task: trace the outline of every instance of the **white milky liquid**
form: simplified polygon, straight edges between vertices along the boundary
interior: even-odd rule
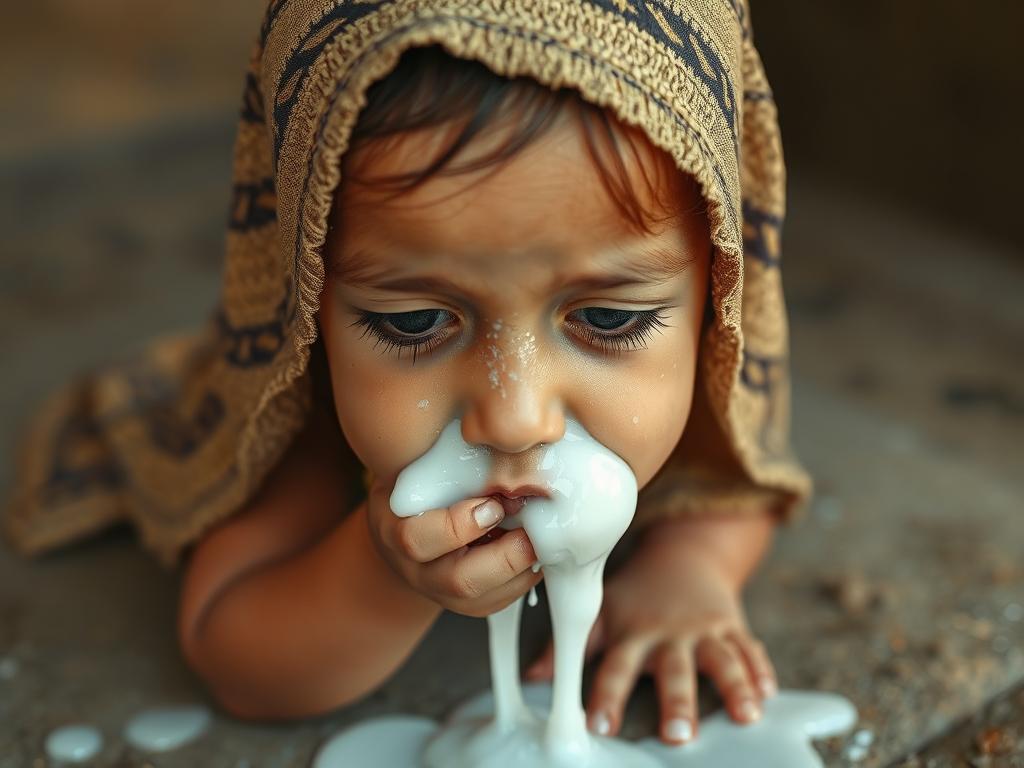
[[[97,728],[87,725],[67,725],[56,729],[49,734],[45,742],[45,749],[48,756],[52,761],[59,763],[75,763],[89,761],[100,752],[103,742],[102,735]]]
[[[781,694],[765,703],[765,716],[754,726],[738,726],[708,718],[695,742],[683,747],[666,747],[653,740],[638,744],[588,733],[581,694],[585,643],[602,603],[602,574],[610,551],[628,527],[635,511],[637,492],[635,478],[625,462],[591,437],[579,423],[568,418],[564,439],[544,449],[533,477],[518,479],[546,488],[551,498],[532,497],[517,515],[502,520],[502,528],[525,527],[544,571],[555,647],[553,686],[529,686],[533,700],[527,702],[519,676],[518,645],[522,598],[488,618],[493,695],[458,710],[440,729],[424,718],[383,718],[353,727],[332,739],[315,759],[315,768],[341,768],[353,765],[372,765],[387,768],[654,768],[661,766],[783,766],[787,768],[813,768],[821,764],[808,740],[823,734],[790,724],[790,734],[768,728],[768,711],[781,711],[785,720],[796,694]],[[433,447],[399,474],[391,499],[392,510],[401,517],[412,516],[476,496],[488,487],[492,468],[489,449],[464,443],[458,419],[444,429]],[[765,733],[782,748],[783,763],[766,762],[762,753],[755,762],[728,762],[722,747],[734,752],[738,732],[761,734],[760,750],[764,750]],[[844,700],[849,729],[857,718],[852,706]],[[840,720],[823,718],[834,728]]]
[[[124,736],[127,742],[139,750],[150,752],[161,752],[176,749],[196,739],[208,728],[211,718],[210,711],[203,706],[178,706],[145,711],[133,717],[124,728]]]

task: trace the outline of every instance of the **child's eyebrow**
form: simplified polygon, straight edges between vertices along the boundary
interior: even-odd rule
[[[559,281],[555,287],[561,289],[590,290],[602,290],[664,282],[684,272],[696,258],[662,246],[645,245],[638,249],[632,259],[617,265],[615,273],[584,275],[568,281]],[[339,279],[347,284],[383,290],[412,292],[428,290],[441,293],[458,294],[466,293],[465,289],[446,277],[429,275],[400,277],[387,279],[388,271],[376,269],[365,251],[357,251],[335,270]]]

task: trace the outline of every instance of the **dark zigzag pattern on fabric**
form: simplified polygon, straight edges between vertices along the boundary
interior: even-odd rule
[[[52,464],[44,484],[38,491],[48,505],[66,498],[79,498],[94,489],[101,491],[112,491],[124,486],[127,478],[121,468],[106,451],[99,451],[99,458],[92,458],[82,465],[80,457],[98,453],[94,451],[83,450],[83,446],[97,443],[101,438],[100,432],[89,414],[76,410],[61,425],[54,439]]]
[[[286,325],[289,321],[289,315],[295,311],[291,299],[294,292],[289,281],[287,296],[276,307],[273,319],[267,322],[245,326],[232,326],[222,308],[218,309],[215,319],[224,348],[223,355],[228,362],[237,367],[246,368],[269,364],[284,345]]]
[[[741,372],[741,379],[744,385],[752,391],[767,395],[771,394],[778,382],[784,378],[786,358],[774,356],[759,355],[744,348]]]
[[[769,243],[767,231],[771,229],[774,233],[773,239],[775,243],[780,243],[783,218],[763,211],[745,202],[743,203],[744,255],[755,259],[770,268],[778,268],[781,263],[781,257],[777,249],[773,248]]]
[[[705,156],[710,159],[714,155],[703,139],[666,104],[660,99],[648,93],[647,97],[668,115],[681,129],[690,134]],[[322,137],[328,116],[332,113],[337,96],[345,90],[349,77],[339,82],[323,115],[317,133],[317,144]],[[392,37],[408,32],[408,28],[398,28],[379,40],[351,64],[350,73],[357,68],[362,57],[389,43]],[[312,155],[307,159],[307,166],[302,193],[299,202],[299,211],[304,208],[311,172]],[[611,75],[635,89],[641,88],[634,79],[623,73],[609,68]],[[301,231],[296,238],[293,256],[293,269],[298,270],[299,258],[301,247]],[[717,163],[709,163],[716,176],[721,189],[728,189],[720,167]],[[727,221],[737,222],[737,213],[730,198],[726,196],[724,201],[728,210]],[[500,27],[507,33],[525,36],[521,31]],[[544,46],[557,45],[557,41],[549,39]],[[573,56],[581,56],[577,51],[564,51]],[[608,67],[605,63],[590,59],[593,63]],[[476,23],[470,20],[461,19],[470,24]]]
[[[189,456],[214,433],[226,414],[226,406],[220,396],[212,392],[206,392],[192,414],[186,417],[177,412],[174,408],[155,408],[146,414],[146,422],[151,442],[165,453],[180,458]]]
[[[180,397],[177,381],[158,369],[143,363],[124,370],[123,375],[131,389],[133,408],[141,417],[145,423],[151,443],[165,454],[180,458],[189,456],[214,433],[226,414],[226,406],[221,397],[213,392],[205,392],[190,414],[183,414],[178,405]]]
[[[276,97],[273,112],[274,162],[276,166],[281,146],[294,106],[302,89],[311,67],[334,38],[338,30],[308,48],[310,41],[330,25],[340,22],[339,28],[350,25],[392,3],[387,0],[371,5],[355,5],[345,2],[338,4],[311,26],[291,56],[283,70],[275,91]],[[286,83],[288,91],[286,97],[282,99],[281,94]]]
[[[728,76],[718,53],[701,33],[684,19],[666,8],[664,16],[675,34],[685,42],[691,40],[696,41],[702,55],[715,75],[710,75],[705,71],[695,50],[689,45],[680,46],[667,35],[654,16],[646,2],[633,0],[628,3],[635,13],[623,13],[617,8],[624,0],[588,0],[591,4],[620,16],[625,20],[633,22],[663,45],[675,52],[685,61],[691,71],[707,85],[727,122],[731,127],[734,139],[738,138],[738,129],[734,83]],[[725,84],[725,91],[721,85],[719,77]]]
[[[276,195],[273,177],[267,177],[254,184],[234,184],[228,226],[230,230],[238,232],[258,228],[276,220]]]
[[[738,142],[738,128],[735,87],[728,77],[717,53],[695,29],[675,14],[667,13],[667,18],[675,33],[683,40],[696,39],[702,55],[716,76],[707,75],[696,52],[689,46],[679,46],[670,39],[644,3],[634,5],[635,14],[621,14],[611,0],[589,0],[596,6],[631,20],[662,44],[677,52],[693,73],[707,85],[724,117],[731,128],[734,142]],[[278,97],[274,109],[274,159],[275,165],[294,105],[301,91],[310,67],[319,57],[323,50],[333,40],[333,34],[305,51],[307,42],[329,25],[342,19],[348,25],[389,3],[383,2],[371,7],[342,4],[337,6],[311,27],[284,68],[275,93],[280,94],[286,85],[287,92],[284,98]],[[524,36],[524,31],[505,29],[509,33]],[[482,25],[474,20],[462,19],[468,23]],[[724,81],[725,89],[720,85],[718,77]]]

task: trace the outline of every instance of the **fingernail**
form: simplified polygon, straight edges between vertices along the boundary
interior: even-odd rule
[[[481,529],[487,529],[502,519],[504,512],[502,505],[493,499],[490,499],[474,508],[473,513],[475,519],[478,525]]]
[[[761,713],[758,705],[753,700],[745,700],[738,706],[737,710],[741,720],[748,722],[752,722],[759,719]]]
[[[606,736],[610,733],[611,725],[609,718],[604,712],[599,712],[593,716],[591,722],[591,730],[597,734],[602,736]]]
[[[689,720],[679,718],[675,718],[667,721],[664,727],[665,739],[675,742],[689,742],[693,736],[692,726]]]
[[[760,689],[765,697],[772,697],[779,691],[776,682],[770,678],[761,678],[760,683]]]

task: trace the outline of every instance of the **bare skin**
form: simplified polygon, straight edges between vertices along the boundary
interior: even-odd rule
[[[468,499],[414,518],[397,518],[386,503],[398,473],[427,450],[445,425],[460,414],[465,441],[489,446],[509,481],[529,476],[542,444],[560,440],[569,414],[630,465],[641,489],[655,476],[678,442],[689,416],[708,278],[709,234],[696,189],[641,137],[639,157],[623,152],[636,191],[644,195],[643,164],[658,169],[656,184],[668,186],[679,213],[652,235],[634,230],[607,196],[574,124],[566,122],[501,168],[434,179],[387,205],[360,187],[342,187],[336,202],[337,229],[324,249],[327,272],[318,319],[328,359],[337,423],[316,415],[253,504],[200,541],[188,566],[178,628],[186,656],[225,707],[239,716],[278,719],[309,715],[347,704],[379,686],[411,652],[443,608],[474,617],[487,615],[521,597],[542,577],[529,570],[536,556],[522,529],[470,547],[499,521],[478,525],[474,513],[486,498]],[[673,744],[681,740],[680,719],[696,727],[696,669],[706,672],[721,691],[732,716],[742,723],[759,717],[761,698],[775,686],[770,662],[747,628],[739,593],[770,542],[774,522],[764,514],[658,522],[627,564],[610,579],[590,651],[604,650],[588,709],[592,727],[617,733],[625,702],[640,672],[654,673],[662,698],[662,737]],[[383,152],[354,155],[382,175],[420,167],[435,147],[436,133],[403,136]],[[361,463],[375,478],[367,501],[346,518],[344,500]],[[544,656],[534,674],[550,674],[550,656]]]

